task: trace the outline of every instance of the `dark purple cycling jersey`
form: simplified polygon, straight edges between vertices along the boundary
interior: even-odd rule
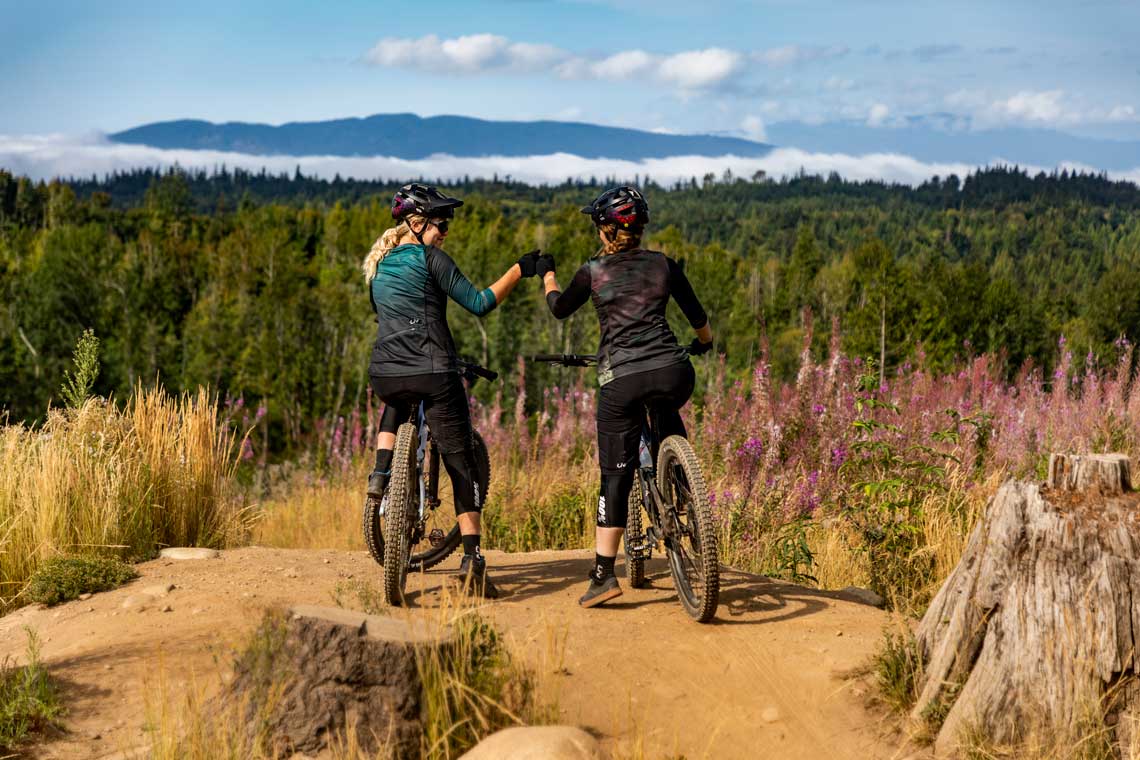
[[[690,324],[697,330],[707,324],[707,316],[680,266],[672,259],[659,252],[636,249],[629,251],[592,258],[579,268],[565,291],[547,294],[548,307],[557,319],[566,319],[591,297],[599,318],[601,338],[597,354],[599,384],[604,385],[614,378],[660,368],[687,361],[686,354],[669,327],[666,317],[666,307],[671,296],[675,299]]]

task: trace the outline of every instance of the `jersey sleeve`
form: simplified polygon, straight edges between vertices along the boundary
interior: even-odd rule
[[[479,291],[463,274],[453,260],[443,251],[434,247],[425,247],[425,253],[428,269],[432,277],[442,291],[468,311],[478,316],[482,316],[493,310],[497,305],[494,293],[489,287]]]
[[[708,317],[680,265],[671,258],[666,257],[669,270],[669,284],[670,292],[690,324],[695,329],[699,329],[708,324]]]
[[[591,292],[591,276],[588,262],[579,268],[565,291],[551,291],[546,296],[547,304],[553,316],[560,320],[568,317],[589,300]]]

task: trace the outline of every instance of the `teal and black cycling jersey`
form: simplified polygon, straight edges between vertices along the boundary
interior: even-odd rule
[[[405,376],[458,371],[456,349],[447,322],[447,302],[449,297],[476,316],[484,316],[496,307],[496,300],[491,288],[479,290],[466,278],[452,259],[439,248],[414,244],[397,246],[381,261],[370,284],[370,295],[378,323],[377,337],[372,351],[369,373],[375,376]]]

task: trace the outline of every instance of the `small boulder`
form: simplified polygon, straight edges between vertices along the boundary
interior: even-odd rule
[[[155,598],[161,598],[166,597],[169,593],[175,589],[175,585],[167,583],[153,585],[143,588],[140,593],[148,595]]]
[[[839,593],[856,602],[879,608],[883,608],[886,600],[873,590],[854,586],[849,586],[842,589]]]
[[[132,609],[138,611],[142,611],[148,609],[150,605],[154,602],[154,597],[148,594],[142,593],[138,593],[127,596],[120,605],[122,609]]]
[[[460,758],[460,760],[601,760],[604,756],[596,739],[579,728],[567,726],[535,726],[531,727],[513,727],[499,731],[487,737]]]
[[[161,558],[173,560],[193,560],[212,559],[220,557],[220,552],[214,549],[194,547],[172,547],[161,550],[160,555]]]

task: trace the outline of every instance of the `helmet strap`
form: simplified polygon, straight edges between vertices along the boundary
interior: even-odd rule
[[[409,221],[408,226],[414,237],[416,238],[420,245],[425,245],[422,235],[425,232],[429,222],[425,219],[418,233]]]

